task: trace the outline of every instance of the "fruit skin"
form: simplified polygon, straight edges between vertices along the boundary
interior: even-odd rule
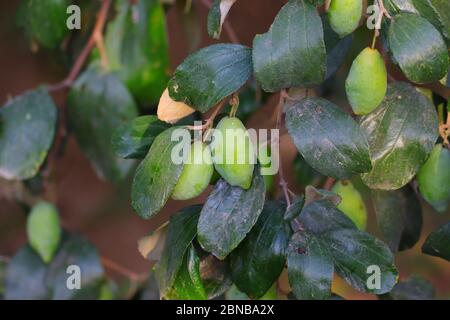
[[[172,193],[172,198],[176,200],[186,200],[194,198],[201,194],[208,186],[214,171],[212,161],[210,148],[206,144],[196,140],[191,146],[188,157],[189,161],[185,165],[178,181]]]
[[[450,151],[441,144],[437,144],[432,151],[428,159],[418,172],[417,179],[420,192],[426,201],[432,205],[438,212],[445,212],[450,201]]]
[[[366,230],[367,217],[367,213],[365,205],[363,200],[359,192],[353,185],[350,181],[337,181],[331,190],[337,194],[341,197],[341,203],[336,207],[340,210],[351,219],[358,229],[362,230]]]
[[[244,125],[238,118],[232,117],[224,117],[218,124],[212,136],[211,148],[213,157],[214,166],[218,173],[232,186],[238,186],[244,189],[250,188],[254,169],[255,157],[253,146],[247,131]]]
[[[58,213],[57,210],[53,204],[46,202],[40,202],[34,206],[27,219],[27,233],[30,245],[41,257],[45,263],[49,263],[52,259],[58,247],[61,236],[61,231]]]
[[[362,0],[332,0],[328,12],[328,17],[331,27],[341,38],[353,32],[358,26],[360,20],[362,16]]]
[[[387,73],[384,61],[378,50],[370,48],[366,48],[357,56],[353,63],[346,81],[346,91],[349,102],[355,114],[360,115],[364,115],[369,113],[376,109],[382,102],[387,92]]]

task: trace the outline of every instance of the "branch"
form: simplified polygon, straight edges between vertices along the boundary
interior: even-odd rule
[[[96,45],[98,46],[101,54],[102,60],[102,64],[107,64],[106,54],[104,56],[103,33],[102,35],[103,30],[111,3],[111,0],[103,0],[102,5],[99,11],[95,25],[92,33],[88,41],[80,54],[76,60],[69,74],[63,81],[47,87],[48,91],[55,91],[67,88],[71,86],[80,72],[91,52]]]

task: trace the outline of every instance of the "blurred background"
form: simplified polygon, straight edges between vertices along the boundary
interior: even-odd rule
[[[158,227],[179,209],[193,203],[201,203],[210,190],[194,201],[188,202],[169,201],[161,213],[149,221],[142,220],[132,210],[130,204],[130,178],[119,186],[103,181],[97,177],[90,164],[81,151],[75,139],[69,132],[64,153],[58,157],[51,173],[51,186],[45,189],[44,198],[54,201],[59,210],[63,227],[72,232],[81,233],[96,246],[101,256],[133,274],[146,274],[153,266],[141,256],[137,249],[137,241]],[[19,0],[2,0],[0,4],[0,105],[4,104],[8,98],[40,85],[60,82],[67,74],[71,64],[71,56],[37,49],[33,47],[17,26],[15,18]],[[424,223],[421,240],[411,249],[397,254],[396,260],[401,280],[417,273],[435,285],[438,298],[450,298],[450,268],[448,262],[421,253],[420,248],[427,235],[439,226],[450,220],[450,212],[439,216],[427,204],[423,203],[423,213]],[[206,30],[206,18],[208,10],[203,0],[194,0],[191,14],[187,19],[176,5],[166,7],[167,30],[168,34],[171,72],[192,50],[217,42],[208,37]],[[22,191],[16,185],[0,180],[0,255],[11,257],[22,246],[27,242],[25,228],[25,208],[13,199]],[[228,17],[241,43],[250,46],[255,35],[266,32],[278,11],[286,1],[262,0],[240,0],[234,5]],[[345,64],[327,84],[323,94],[345,108],[346,104],[343,87],[350,63],[362,48],[370,44],[372,34],[365,28],[361,28],[357,32]],[[288,135],[283,135],[281,145],[281,154],[291,189],[302,193],[305,179],[312,179],[312,174],[300,164],[293,165],[297,152]],[[249,128],[272,128],[270,117],[278,96],[271,96],[247,122]],[[348,299],[372,299],[376,297],[358,293],[336,277],[333,290]],[[369,199],[367,203],[370,213],[368,231],[379,236],[372,206]],[[127,275],[107,266],[106,270],[111,277],[121,281]],[[65,104],[67,91],[59,91],[53,95],[58,106]],[[230,42],[224,31],[220,42]],[[367,196],[367,190],[356,180],[356,184]],[[280,286],[288,286],[285,273]],[[155,109],[146,108],[145,113],[154,113]],[[324,181],[319,178],[314,181],[319,186]]]

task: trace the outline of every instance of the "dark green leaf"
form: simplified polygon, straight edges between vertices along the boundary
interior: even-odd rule
[[[210,252],[218,258],[223,259],[232,251],[236,248],[255,224],[263,208],[265,196],[265,190],[264,181],[259,172],[259,168],[256,168],[254,174],[251,187],[247,190],[237,187],[230,186],[226,181],[222,179],[216,184],[214,189],[208,198],[201,212],[198,227],[198,240],[201,245],[206,251]]]
[[[144,116],[138,117],[116,129],[113,134],[111,142],[116,155],[126,159],[143,159],[148,152],[149,149],[155,139],[161,132],[170,127],[167,123],[160,121],[157,116],[150,115],[148,116]]]
[[[369,292],[377,294],[382,294],[390,291],[397,281],[398,274],[393,262],[394,258],[390,250],[384,243],[365,232],[354,229],[341,229],[329,232],[322,236],[323,241],[327,243],[327,247],[333,257],[336,272],[352,286],[362,292]],[[367,284],[368,278],[372,275],[368,271],[370,266],[375,266],[379,267],[381,272],[380,288],[368,288]]]
[[[142,0],[134,2],[127,0],[118,0],[116,4],[116,18],[108,25],[105,40],[105,46],[110,71],[116,71],[121,80],[125,83],[131,92],[141,104],[156,103],[167,85],[169,64],[168,41],[166,26],[165,13],[159,1],[151,0]]]
[[[377,218],[378,226],[391,250],[394,252],[408,249],[414,246],[419,239],[422,226],[422,212],[420,202],[414,190],[410,186],[406,186],[401,189],[393,191],[372,190],[372,198]]]
[[[262,297],[268,290],[279,276],[284,267],[285,261],[285,251],[289,237],[289,233],[284,222],[283,217],[286,208],[284,204],[275,201],[271,202],[266,202],[258,220],[247,236],[234,251],[230,254],[230,264],[233,281],[240,290],[246,293],[249,297],[253,299]]]
[[[362,173],[369,171],[371,167],[368,144],[366,139],[355,121],[335,105],[327,100],[320,98],[307,98],[300,101],[288,102],[286,105],[286,126],[291,137],[298,150],[309,164],[318,171],[327,176],[331,176],[337,179],[341,179],[348,178],[355,174]]]
[[[324,32],[324,39],[327,55],[327,64],[325,80],[328,79],[335,74],[335,73],[344,62],[348,52],[353,42],[353,33],[350,34],[342,38],[332,29],[326,16],[322,16],[322,20]]]
[[[90,242],[78,235],[70,235],[62,244],[60,249],[50,265],[46,277],[46,283],[51,288],[52,294],[52,298],[57,300],[78,299],[97,299],[104,275],[104,271],[97,250]],[[68,273],[68,267],[76,264],[80,269],[80,289],[75,290],[71,290],[67,287],[67,283],[71,275],[76,275],[73,273]]]
[[[195,237],[198,220],[201,209],[201,205],[194,205],[196,206],[187,207],[171,217],[163,250],[160,261],[157,264],[155,268],[155,274],[159,287],[161,296],[165,296],[172,287],[178,272],[183,262],[183,258],[186,251]]]
[[[200,272],[204,287],[208,297],[208,299],[213,299],[218,297],[222,295],[229,289],[232,284],[231,274],[229,268],[229,264],[227,260],[223,261],[218,259],[209,253],[207,256],[202,258],[200,262]]]
[[[397,82],[388,86],[387,94],[380,107],[370,114],[361,118],[360,127],[366,135],[369,143],[372,160],[372,171],[362,175],[363,182],[372,189],[380,189],[387,190],[398,189],[407,184],[414,176],[420,167],[426,160],[433,147],[438,135],[438,123],[437,116],[431,101],[421,94],[412,86],[406,83]]]
[[[443,0],[412,0],[419,13],[435,26],[442,34],[447,40],[447,45],[450,46],[450,2]]]
[[[83,151],[90,160],[95,170],[100,177],[116,182],[123,180],[133,165],[133,163],[116,157],[111,145],[111,135],[117,127],[137,117],[138,113],[136,105],[129,91],[114,74],[105,74],[99,69],[92,67],[83,73],[76,81],[69,94],[68,103],[69,118],[78,143]]]
[[[46,286],[45,279],[47,267],[38,255],[27,245],[19,250],[14,256],[7,267],[5,277],[5,299],[10,300],[31,300],[48,299],[50,295],[49,288]]]
[[[305,202],[305,197],[302,195],[295,197],[290,206],[289,207],[288,206],[284,215],[284,219],[285,221],[289,221],[297,217],[300,213],[304,206]]]
[[[450,223],[447,224],[432,232],[427,238],[422,248],[422,252],[434,256],[439,257],[448,261],[450,261]]]
[[[142,218],[147,219],[157,214],[167,201],[171,194],[181,174],[183,168],[183,164],[177,164],[172,161],[171,156],[172,150],[180,141],[171,141],[172,132],[180,127],[174,127],[166,130],[156,137],[147,155],[137,169],[133,181],[131,195],[132,205],[134,209]]]
[[[66,11],[71,2],[67,0],[42,0],[38,1],[32,0],[25,0],[20,3],[18,11],[17,20],[19,26],[23,28],[28,37],[44,47],[49,49],[53,49],[59,46],[66,35],[69,31],[66,24],[66,21],[69,16]]]
[[[418,276],[414,276],[404,281],[402,281],[395,285],[393,289],[389,294],[390,297],[395,300],[431,300],[435,298],[435,289],[431,283],[424,279]]]
[[[418,13],[418,12],[413,3],[414,0],[389,0],[385,1],[385,6],[388,11],[392,16],[402,12]]]
[[[301,231],[294,234],[289,242],[288,257],[288,272],[289,282],[296,297],[301,300],[316,299],[327,299],[331,293],[331,284],[334,270],[332,257],[329,253],[325,243],[324,243],[316,236],[306,231]]]
[[[214,0],[211,8],[208,14],[207,23],[207,28],[209,36],[215,39],[219,39],[221,32],[223,23],[231,7],[237,0]]]
[[[319,173],[308,164],[301,154],[298,154],[293,163],[293,168],[295,176],[296,181],[300,186],[305,187],[308,185],[318,185],[325,177]]]
[[[160,299],[160,295],[158,286],[154,272],[150,272],[149,276],[144,285],[140,294],[140,299],[143,300],[158,300]]]
[[[397,15],[390,25],[388,36],[389,45],[392,52],[393,56],[408,79],[417,83],[428,83],[440,80],[445,76],[449,66],[449,59],[446,45],[440,33],[436,30],[434,26],[425,19],[418,15],[409,13],[402,13]]]
[[[36,175],[40,167],[43,163],[52,144],[54,138],[57,119],[57,113],[56,106],[46,90],[41,88],[36,90],[28,92],[9,101],[0,110],[0,175],[7,179],[28,179]]]
[[[181,266],[171,289],[167,294],[167,298],[171,300],[206,300],[207,296],[200,274],[200,261],[193,245],[190,246],[186,253]]]
[[[251,49],[245,46],[232,44],[216,44],[202,49],[192,54],[186,58],[182,64],[177,67],[173,76],[169,81],[168,88],[171,98],[177,101],[182,101],[197,110],[203,113],[207,111],[223,99],[235,92],[244,85],[251,75],[252,71]]]
[[[322,23],[315,6],[304,0],[290,0],[279,12],[268,32],[255,37],[253,43],[253,61],[256,78],[261,85],[264,91],[273,92],[292,87],[311,87],[320,84],[324,79],[326,72],[326,53]]]

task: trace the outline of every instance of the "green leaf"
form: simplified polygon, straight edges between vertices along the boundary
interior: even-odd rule
[[[224,259],[227,255],[237,247],[250,231],[257,221],[263,208],[265,196],[265,190],[264,181],[259,172],[259,168],[256,168],[254,174],[251,187],[247,190],[237,187],[230,186],[226,181],[222,179],[216,184],[214,189],[206,201],[200,215],[198,227],[198,241],[204,249],[220,259]]]
[[[290,206],[286,208],[286,210],[284,216],[284,220],[286,221],[290,221],[298,216],[303,208],[305,203],[305,196],[301,195],[294,198]]]
[[[42,0],[38,1],[32,0],[21,1],[17,16],[17,22],[20,27],[23,28],[27,36],[45,48],[49,49],[53,49],[59,46],[69,31],[66,24],[66,19],[69,17],[66,11],[71,2],[67,0]]]
[[[402,12],[418,13],[418,12],[413,3],[414,0],[389,0],[385,1],[385,6],[388,11],[392,16]]]
[[[178,272],[182,264],[185,253],[196,235],[198,219],[201,209],[201,205],[196,205],[182,209],[179,213],[177,213],[171,217],[163,250],[161,257],[155,268],[155,274],[158,284],[161,296],[165,296],[172,287]]]
[[[207,256],[202,258],[200,264],[200,272],[204,287],[208,297],[208,299],[213,299],[217,298],[221,296],[229,289],[232,284],[231,274],[227,259],[223,261],[218,259],[209,253]]]
[[[395,284],[397,280],[397,271],[393,263],[393,256],[388,247],[382,242],[366,232],[358,230],[351,220],[343,213],[328,199],[314,201],[307,205],[302,211],[298,220],[302,228],[301,232],[307,231],[313,234],[323,243],[322,247],[326,247],[333,260],[335,270],[342,278],[359,291],[380,294],[389,292]],[[380,268],[381,281],[379,289],[369,289],[366,282],[369,278],[371,274],[368,268],[374,265]]]
[[[355,121],[348,115],[332,103],[322,98],[307,98],[300,101],[290,101],[285,105],[286,120],[286,124],[289,134],[292,138],[295,145],[306,161],[315,169],[324,175],[333,177],[337,179],[343,179],[351,177],[352,175],[369,171],[371,167],[368,144],[366,139]]]
[[[282,272],[285,262],[285,251],[288,242],[289,232],[283,218],[285,210],[285,205],[279,202],[274,201],[266,203],[256,223],[247,236],[240,244],[230,255],[230,264],[233,281],[240,290],[246,293],[249,297],[253,299],[262,297],[269,289]]]
[[[420,15],[421,15],[434,25],[442,34],[447,40],[447,45],[450,46],[450,2],[442,0],[412,0]]]
[[[61,229],[57,210],[53,204],[45,202],[38,202],[32,209],[27,219],[27,234],[30,245],[40,256],[45,263],[49,263],[52,259],[58,247],[61,236]]]
[[[171,195],[174,188],[181,174],[183,168],[183,164],[178,164],[171,160],[172,149],[179,144],[179,141],[172,141],[171,138],[173,131],[181,127],[174,127],[166,130],[156,137],[148,153],[145,158],[138,167],[135,174],[132,186],[131,194],[132,206],[137,213],[144,219],[148,219],[157,214],[165,204]]]
[[[392,54],[398,64],[405,75],[410,81],[418,83],[429,83],[440,80],[446,75],[449,65],[449,59],[446,45],[440,33],[436,30],[434,26],[425,19],[418,15],[409,13],[402,13],[397,15],[391,23],[388,34],[388,40]]]
[[[60,249],[50,265],[46,277],[47,286],[51,288],[52,294],[52,299],[59,300],[97,299],[99,295],[104,273],[97,250],[89,241],[78,235],[72,235],[64,240]],[[80,283],[80,289],[72,290],[67,287],[68,280],[70,282],[69,277],[75,275],[76,271],[72,270],[68,273],[69,267],[75,265],[79,267]]]
[[[167,298],[171,300],[206,300],[207,296],[200,274],[200,260],[193,245],[191,244],[186,253],[181,266],[174,282],[172,289],[167,294]]]
[[[48,299],[50,295],[49,289],[45,283],[45,278],[47,270],[47,267],[41,259],[29,245],[21,248],[12,258],[6,270],[5,279],[5,300],[31,300]]]
[[[168,79],[169,64],[168,37],[166,25],[165,13],[159,0],[142,0],[134,2],[127,0],[118,0],[116,4],[116,18],[108,24],[105,39],[105,47],[109,65],[109,71],[116,71],[119,77],[127,86],[131,92],[141,104],[147,104],[156,103],[166,87]]]
[[[398,189],[407,184],[415,175],[430,153],[438,136],[438,118],[431,101],[421,94],[412,86],[406,83],[397,82],[388,86],[387,94],[380,107],[370,114],[361,118],[360,125],[368,140],[372,159],[372,171],[361,176],[364,183],[370,188],[388,190]]]
[[[417,276],[413,276],[406,280],[402,281],[395,285],[393,289],[389,294],[390,297],[395,300],[430,300],[434,299],[436,294],[435,289],[431,283],[421,277]]]
[[[321,185],[325,178],[324,176],[319,173],[308,164],[301,154],[298,153],[293,163],[293,168],[296,181],[300,186],[305,187],[308,185]]]
[[[57,109],[52,99],[45,89],[39,88],[38,90],[30,91],[7,102],[0,110],[0,176],[9,179],[28,179],[36,175],[40,167],[43,163],[53,142],[56,127],[57,117]]]
[[[209,36],[215,39],[219,39],[221,34],[222,26],[225,20],[228,13],[232,6],[237,0],[214,0],[214,1],[208,14],[207,23],[207,29]]]
[[[116,155],[126,159],[144,159],[156,137],[162,132],[170,127],[170,125],[159,120],[157,116],[151,115],[146,116],[140,116],[121,126],[113,132],[111,140],[112,146]]]
[[[119,79],[114,74],[106,74],[101,70],[94,66],[83,73],[76,81],[69,94],[68,101],[68,107],[69,117],[75,136],[80,147],[89,159],[99,177],[115,182],[119,182],[125,178],[132,167],[134,163],[116,157],[111,145],[111,134],[121,125],[137,117],[138,113],[136,105],[129,91]]]
[[[315,6],[304,0],[290,0],[278,13],[268,32],[255,37],[253,43],[253,61],[256,78],[261,85],[264,91],[273,92],[292,87],[315,87],[323,81],[326,73],[326,53],[322,23]]]
[[[251,49],[245,46],[233,44],[217,44],[203,48],[187,57],[177,68],[173,76],[170,80],[168,86],[170,97],[175,100],[184,102],[193,108],[203,113],[207,111],[221,101],[221,100],[235,92],[247,82],[252,72]]]
[[[329,253],[325,243],[313,234],[306,231],[301,231],[294,234],[289,242],[288,257],[287,256],[289,282],[296,297],[301,300],[318,299],[329,299],[331,292],[331,286],[334,268],[332,257]]]
[[[438,229],[429,234],[422,247],[422,252],[434,256],[439,257],[448,261],[450,261],[450,223],[447,223]]]
[[[390,248],[393,252],[405,250],[414,246],[419,241],[422,225],[422,212],[420,202],[414,190],[410,186],[406,186],[398,190],[392,191],[372,190],[372,198],[377,218],[378,227]]]

